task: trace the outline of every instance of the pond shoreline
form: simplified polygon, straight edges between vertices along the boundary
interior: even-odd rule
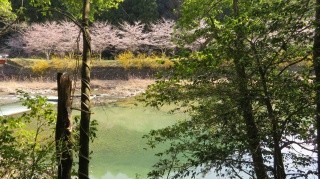
[[[136,67],[129,68],[125,68],[121,66],[91,66],[91,79],[104,80],[130,80],[131,78],[146,79],[151,79],[155,78],[156,74],[165,69],[154,69],[150,67],[134,68]],[[8,63],[0,67],[0,80],[14,79],[18,81],[22,81],[36,79],[44,79],[52,81],[56,80],[57,73],[62,71],[59,69],[49,69],[41,73],[34,73],[30,67],[25,67],[11,60],[8,60]],[[80,69],[66,69],[62,72],[67,72],[71,75],[75,75],[80,76]]]
[[[138,95],[144,92],[150,84],[154,83],[155,80],[149,79],[131,79],[127,80],[91,80],[91,87],[92,101],[93,105],[101,105],[107,103],[114,102],[120,99],[131,97]],[[0,105],[3,105],[17,102],[19,100],[17,90],[21,90],[28,93],[32,96],[40,95],[42,96],[46,96],[51,98],[57,96],[57,86],[56,82],[52,81],[39,80],[30,80],[22,81],[12,80],[0,81]],[[80,98],[80,82],[78,81],[73,84],[74,88],[73,95],[75,96],[74,101],[77,102]]]

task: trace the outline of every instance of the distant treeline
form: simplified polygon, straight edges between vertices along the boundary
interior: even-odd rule
[[[156,51],[162,53],[174,50],[175,46],[172,40],[174,21],[163,20],[153,24],[147,25],[139,22],[137,22],[132,25],[126,22],[125,22],[118,26],[111,25],[110,23],[104,22],[94,22],[90,28],[92,43],[91,41],[92,52],[100,57],[104,53],[113,56],[121,52],[128,51],[137,52],[152,53]],[[52,22],[38,23],[34,23],[29,26],[22,28],[19,32],[9,36],[5,42],[6,45],[11,57],[18,56],[23,57],[38,56],[38,57],[42,56],[50,59],[51,55],[66,56],[71,56],[82,53],[82,34],[79,28],[74,23],[66,21],[57,22],[53,20]]]
[[[100,57],[98,58],[105,57],[110,58],[122,52],[127,51],[138,53],[155,54],[153,53],[171,55],[176,53],[179,48],[178,44],[179,36],[174,29],[175,21],[163,19],[150,24],[145,24],[141,22],[136,22],[132,24],[125,22],[118,25],[117,26],[107,22],[96,22],[92,24],[90,28],[92,41],[91,44],[93,55]],[[73,55],[82,53],[82,37],[80,29],[74,23],[66,21],[50,21],[43,23],[34,23],[19,30],[20,31],[7,37],[4,43],[11,57],[29,57],[33,56],[50,58],[53,55],[57,55],[61,57],[67,56],[72,57]],[[192,50],[196,50],[201,46],[201,41],[196,42],[188,45],[187,49]]]
[[[176,19],[178,16],[177,12],[183,0],[124,0],[117,9],[112,9],[96,14],[94,18],[99,21],[107,21],[113,24],[118,24],[124,21],[131,23],[138,21],[145,23],[149,23],[154,22],[161,18],[170,19]],[[57,13],[51,13],[44,15],[44,13],[40,11],[36,11],[34,7],[30,5],[32,0],[11,0],[12,7],[14,12],[20,11],[22,6],[24,13],[23,17],[25,21],[30,22],[44,22],[48,20],[48,16],[52,20],[64,20],[65,18],[61,14]],[[63,3],[63,0],[56,0],[51,2],[51,8],[58,8],[62,10],[70,9]]]

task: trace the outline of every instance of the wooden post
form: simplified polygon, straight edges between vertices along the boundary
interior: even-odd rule
[[[56,154],[58,165],[58,179],[71,179],[71,171],[73,159],[72,153],[71,130],[71,81],[69,75],[60,73],[57,74],[58,96],[58,110],[56,126],[55,140],[56,142]]]

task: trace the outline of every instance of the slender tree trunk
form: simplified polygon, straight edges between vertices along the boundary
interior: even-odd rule
[[[254,169],[256,175],[258,179],[266,179],[268,178],[263,160],[262,150],[260,144],[260,136],[254,118],[251,99],[250,94],[248,87],[248,81],[245,68],[245,65],[243,61],[245,57],[244,52],[241,52],[244,46],[243,43],[243,35],[240,30],[236,30],[237,35],[237,39],[235,40],[234,61],[236,72],[238,79],[237,83],[239,92],[240,93],[240,97],[238,101],[239,109],[241,110],[246,126],[246,130],[248,141],[250,151],[252,156]],[[234,17],[239,17],[239,4],[238,0],[233,0],[233,7]]]
[[[78,175],[80,179],[89,179],[89,139],[90,133],[89,129],[91,112],[90,109],[90,70],[91,72],[90,65],[90,50],[91,52],[90,41],[91,41],[88,26],[89,28],[90,0],[83,0],[83,12],[82,16],[83,24],[83,55],[82,59],[81,82],[81,109],[80,132],[80,139],[79,162],[79,166]]]
[[[316,142],[317,144],[318,166],[318,178],[320,178],[320,0],[316,0],[316,4],[315,23],[315,31],[313,49],[313,62],[315,74],[316,77],[314,81],[315,87],[316,96],[315,98],[316,108],[315,115],[317,134]]]
[[[71,81],[68,75],[60,73],[59,72],[57,76],[58,92],[58,110],[56,126],[55,140],[56,142],[56,151],[58,166],[58,179],[71,179],[71,173],[73,158],[72,153],[71,130],[71,120],[70,122],[71,116]]]
[[[234,59],[235,66],[238,78],[238,89],[241,96],[238,102],[241,111],[246,124],[246,130],[248,141],[250,151],[252,156],[253,162],[254,170],[258,179],[264,179],[268,178],[266,172],[265,166],[263,160],[262,150],[260,144],[260,136],[254,119],[252,106],[251,101],[250,93],[248,89],[247,84],[248,84],[244,66],[243,65],[239,60],[240,59]]]
[[[268,116],[268,117],[272,124],[272,135],[274,146],[273,150],[274,150],[273,154],[274,164],[274,178],[277,179],[285,179],[286,177],[285,169],[284,168],[283,159],[281,151],[280,144],[281,135],[279,132],[278,120],[274,114],[274,112],[271,101],[267,85],[267,80],[266,78],[260,62],[258,58],[257,59],[261,83],[263,87],[264,98],[264,102],[267,108]]]

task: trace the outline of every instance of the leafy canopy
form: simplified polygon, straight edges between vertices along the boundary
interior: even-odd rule
[[[159,14],[157,10],[158,5],[156,1],[157,0],[126,0],[122,2],[118,9],[112,9],[108,11],[101,12],[98,17],[100,21],[100,19],[106,20],[114,24],[118,24],[123,22],[124,21],[129,22],[132,24],[137,21],[141,21],[143,23],[149,23],[153,22],[157,19],[159,18]]]
[[[56,114],[53,110],[53,105],[48,103],[46,98],[40,96],[32,97],[25,92],[19,91],[21,103],[30,109],[30,111],[17,116],[0,116],[0,154],[1,158],[0,163],[1,167],[0,172],[0,178],[51,178],[55,176],[56,172],[54,136],[54,131]]]
[[[283,165],[287,176],[306,176],[306,167],[311,166],[314,161],[312,157],[306,153],[298,153],[293,150],[297,145],[302,148],[312,145],[314,134],[312,127],[313,123],[313,86],[308,80],[310,76],[308,66],[312,43],[312,29],[313,5],[311,1],[281,1],[277,0],[265,1],[239,1],[239,16],[233,16],[233,1],[229,0],[216,1],[208,0],[184,0],[181,10],[181,16],[178,22],[177,41],[181,44],[187,46],[195,42],[201,42],[202,49],[197,52],[187,53],[176,62],[175,69],[165,76],[170,78],[159,79],[156,84],[151,86],[146,94],[148,104],[154,106],[160,106],[166,103],[175,103],[184,111],[189,113],[191,120],[182,121],[173,126],[151,132],[148,137],[150,147],[155,147],[158,143],[169,142],[171,146],[157,156],[161,157],[154,166],[154,170],[150,173],[150,177],[169,176],[173,178],[182,178],[199,174],[206,174],[213,169],[222,177],[228,176],[232,178],[247,176],[255,178],[249,144],[250,140],[246,132],[247,128],[246,120],[243,114],[243,99],[248,99],[258,134],[256,138],[262,148],[264,163],[270,177],[275,177],[274,154],[276,145],[274,141],[278,140],[281,156],[285,160]],[[239,88],[240,84],[246,88],[247,93],[243,93]],[[239,70],[244,74],[240,79]]]
[[[0,0],[0,22],[2,21],[6,21],[14,19],[16,17],[14,13],[12,11],[11,3],[7,0]]]
[[[95,14],[100,11],[108,10],[108,9],[117,7],[119,3],[123,1],[124,0],[92,0],[90,1],[91,9],[91,20],[93,20],[94,14]],[[83,5],[82,1],[72,0],[59,0],[62,5],[64,5],[64,6],[68,13],[69,13],[78,18],[80,18],[82,14],[81,14]],[[51,4],[54,2],[50,0],[31,0],[30,3],[34,6],[40,8],[44,8],[44,9],[52,7]]]

